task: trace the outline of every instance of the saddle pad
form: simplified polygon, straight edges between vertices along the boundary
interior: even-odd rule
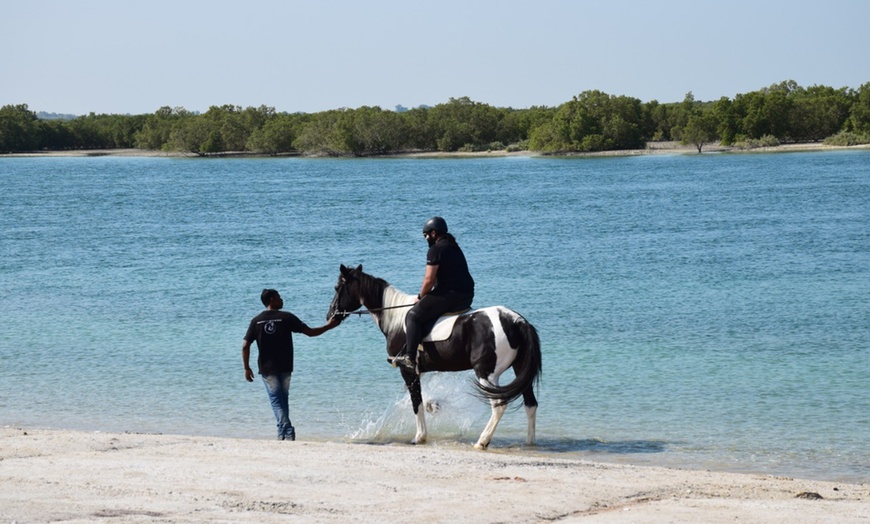
[[[465,311],[447,313],[439,318],[434,325],[432,329],[428,334],[424,336],[423,341],[434,342],[447,340],[451,335],[454,324],[459,317],[473,313],[474,311],[470,309],[463,310]]]

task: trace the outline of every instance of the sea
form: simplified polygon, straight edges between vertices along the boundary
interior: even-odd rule
[[[809,152],[677,154],[581,158],[526,156],[458,158],[316,158],[0,157],[0,427],[274,439],[275,423],[262,381],[246,382],[240,352],[248,321],[261,310],[260,291],[271,286],[283,294],[286,308],[312,327],[323,325],[341,264],[357,266],[407,292],[417,293],[425,270],[424,221],[442,215],[465,252],[476,285],[475,306],[505,305],[522,314],[539,330],[544,371],[538,390],[537,447],[525,447],[526,418],[520,402],[507,411],[488,452],[870,483],[870,149]],[[299,439],[404,446],[414,437],[414,417],[398,370],[387,363],[384,338],[370,317],[360,314],[317,338],[295,335],[296,363],[290,394],[291,417]],[[490,407],[475,396],[471,373],[434,373],[423,376],[424,397],[431,406],[428,446],[470,448],[488,419]]]

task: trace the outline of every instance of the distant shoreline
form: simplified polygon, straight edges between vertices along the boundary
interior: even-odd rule
[[[526,156],[524,157],[566,157],[635,156],[657,154],[697,154],[697,148],[693,145],[684,145],[677,142],[650,142],[645,149],[607,151],[553,155],[531,151],[511,151],[449,152],[404,152],[386,155],[361,157],[360,158],[471,158]],[[91,150],[43,151],[0,154],[0,158],[31,157],[98,157],[102,156],[121,157],[159,157],[182,158],[205,158],[191,153],[138,149],[95,149]],[[799,152],[833,150],[870,149],[870,145],[848,146],[830,146],[818,142],[814,143],[787,144],[778,146],[747,149],[710,143],[702,148],[702,154],[713,153]],[[258,153],[240,152],[228,152],[209,156],[208,158],[242,157],[255,158],[271,158],[271,156]],[[278,155],[278,158],[294,157],[317,158],[305,155]]]

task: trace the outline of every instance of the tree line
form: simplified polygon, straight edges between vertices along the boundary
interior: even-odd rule
[[[634,97],[612,95],[595,90],[584,92],[557,107],[499,108],[462,97],[430,107],[423,106],[403,111],[384,110],[379,107],[344,108],[315,113],[285,113],[266,106],[244,108],[232,105],[213,106],[201,114],[181,108],[162,107],[152,114],[134,115],[91,114],[70,119],[41,120],[25,104],[0,107],[0,152],[13,152],[132,148],[181,152],[202,155],[242,152],[273,155],[285,154],[363,156],[420,151],[454,152],[459,151],[527,150],[557,154],[645,148],[646,142],[675,140],[701,148],[710,142],[743,147],[822,141],[838,145],[870,144],[870,81],[857,89],[821,86],[801,87],[793,81],[785,81],[760,90],[708,102],[696,101],[691,92],[679,103],[642,102]]]

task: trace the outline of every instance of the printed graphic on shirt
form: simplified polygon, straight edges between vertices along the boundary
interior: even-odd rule
[[[270,335],[274,335],[278,328],[277,322],[281,322],[281,318],[274,318],[270,320],[262,320],[257,324],[266,324],[263,327],[263,333]]]

